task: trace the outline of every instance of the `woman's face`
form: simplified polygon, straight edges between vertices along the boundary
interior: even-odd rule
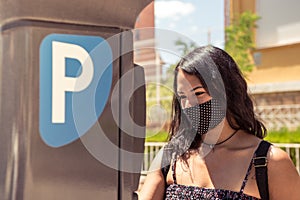
[[[179,98],[182,109],[184,109],[195,105],[204,103],[210,100],[212,98],[211,97],[204,88],[202,84],[197,76],[188,74],[183,71],[183,70],[179,69],[177,77],[177,95]]]

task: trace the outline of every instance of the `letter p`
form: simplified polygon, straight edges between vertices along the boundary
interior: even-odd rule
[[[93,78],[94,70],[93,62],[89,54],[85,49],[80,46],[73,44],[65,43],[56,41],[52,41],[52,123],[65,123],[65,117],[66,109],[65,111],[66,103],[65,96],[67,91],[72,92],[78,92],[83,90],[87,88],[91,82]],[[76,77],[66,77],[66,59],[70,58],[78,60],[81,64],[81,73]]]

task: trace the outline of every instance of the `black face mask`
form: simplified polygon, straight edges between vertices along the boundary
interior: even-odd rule
[[[221,106],[216,99],[212,99],[208,101],[207,102],[183,109],[183,112],[187,117],[194,130],[196,130],[197,134],[201,134],[201,135],[205,134],[210,130],[214,128],[224,119],[225,115],[224,108],[223,110]]]

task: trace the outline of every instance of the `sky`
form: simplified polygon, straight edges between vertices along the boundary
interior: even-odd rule
[[[155,0],[155,26],[158,30],[156,32],[156,38],[158,45],[162,45],[170,50],[179,49],[174,44],[180,35],[186,43],[195,42],[199,46],[208,44],[210,40],[210,43],[221,48],[224,48],[224,0]],[[174,59],[170,53],[160,53],[166,63],[174,63]],[[175,34],[164,33],[158,29],[165,29],[176,32]],[[209,31],[211,40],[208,36]]]

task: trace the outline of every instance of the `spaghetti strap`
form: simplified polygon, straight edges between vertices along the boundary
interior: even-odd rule
[[[175,170],[176,172],[176,161],[175,158],[172,164],[172,175],[174,184],[177,184],[176,175]]]
[[[244,191],[244,189],[248,180],[248,177],[251,171],[251,169],[253,165],[253,160],[256,156],[257,149],[258,149],[260,145],[260,143],[254,152],[256,153],[254,153],[252,158],[251,159],[247,172],[242,184],[240,191],[242,194]],[[259,142],[261,143],[263,141]]]
[[[251,171],[252,165],[253,164],[252,161],[254,156],[253,156],[249,165],[247,172],[243,181],[242,184],[240,191],[242,194],[244,191],[244,189],[248,180],[249,175]]]

